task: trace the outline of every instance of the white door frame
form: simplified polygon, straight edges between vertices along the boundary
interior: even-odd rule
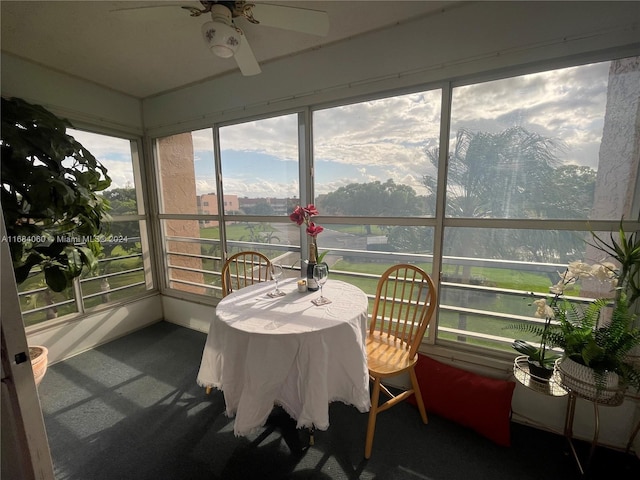
[[[18,296],[2,211],[0,206],[0,248],[1,252],[0,267],[0,313],[2,381],[1,398],[2,429],[1,450],[1,478],[18,478],[26,480],[54,480],[53,467],[40,404],[35,384]]]

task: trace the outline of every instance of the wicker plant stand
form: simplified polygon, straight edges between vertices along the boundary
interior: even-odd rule
[[[584,378],[575,377],[563,372],[560,376],[560,383],[569,393],[565,421],[564,434],[568,441],[571,451],[576,462],[581,475],[585,476],[587,474],[593,455],[598,444],[599,428],[599,406],[606,406],[613,407],[621,405],[624,400],[625,389],[616,387],[614,388],[604,388],[597,391],[592,387],[592,382],[585,381]],[[577,398],[581,398],[592,403],[594,411],[594,432],[589,452],[586,458],[581,461],[573,442],[573,425],[576,401]],[[556,370],[558,370],[558,361],[556,364]]]
[[[539,393],[550,396],[557,397],[565,396],[569,393],[561,384],[558,372],[555,369],[551,378],[547,379],[537,377],[530,372],[526,354],[518,357],[514,360],[514,368],[513,370],[515,378],[524,386]]]
[[[526,355],[517,357],[514,361],[514,377],[525,387],[542,394],[554,397],[568,396],[564,427],[564,434],[581,475],[585,476],[588,471],[593,455],[598,444],[599,428],[599,406],[619,406],[624,401],[624,390],[616,389],[610,391],[606,389],[602,390],[596,395],[591,395],[579,393],[585,389],[572,390],[563,382],[557,365],[551,378],[547,380],[536,377],[530,373]],[[587,458],[581,461],[573,441],[573,425],[577,397],[592,402],[594,409],[594,434]],[[567,383],[576,386],[583,380],[572,377]]]

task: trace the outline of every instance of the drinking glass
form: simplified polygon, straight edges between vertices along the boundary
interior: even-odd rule
[[[276,263],[272,263],[269,268],[269,272],[272,279],[275,280],[276,285],[275,286],[275,291],[271,292],[270,296],[280,296],[284,295],[284,292],[280,291],[278,285],[279,278],[283,275],[283,270],[281,265]]]
[[[316,281],[320,288],[320,297],[314,300],[313,303],[317,305],[323,305],[331,302],[330,300],[323,296],[323,286],[326,282],[328,278],[328,270],[327,265],[323,264],[318,264],[314,266],[313,273],[313,277]]]

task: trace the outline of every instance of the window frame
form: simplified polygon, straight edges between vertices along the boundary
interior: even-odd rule
[[[144,292],[133,294],[121,299],[116,299],[101,303],[95,306],[86,306],[85,300],[101,295],[97,293],[89,293],[83,294],[81,285],[87,282],[112,277],[123,272],[102,274],[85,278],[86,271],[80,276],[73,279],[70,289],[74,298],[42,307],[28,310],[22,310],[22,315],[45,310],[50,307],[57,307],[72,303],[75,307],[76,311],[54,318],[42,320],[30,325],[25,325],[25,330],[28,335],[56,325],[79,320],[109,309],[145,298],[160,293],[155,281],[156,275],[151,252],[153,251],[150,218],[149,198],[148,191],[149,185],[142,179],[147,178],[145,174],[145,161],[142,153],[144,141],[143,137],[124,132],[111,128],[100,127],[80,121],[74,121],[71,129],[99,135],[117,138],[129,142],[136,197],[137,214],[112,216],[112,222],[137,222],[140,227],[140,233],[141,253],[134,255],[142,259],[142,266],[133,270],[143,272],[144,281],[117,288],[110,291],[123,291],[144,285]],[[27,291],[18,292],[19,298],[48,290],[44,287]],[[33,274],[38,274],[41,270],[37,267],[33,269]],[[99,259],[101,263],[111,259]]]
[[[299,121],[299,144],[300,194],[301,204],[314,203],[314,186],[313,129],[312,116],[315,111],[362,102],[436,89],[441,89],[440,149],[439,153],[435,217],[387,217],[315,216],[318,223],[324,225],[359,224],[411,225],[434,228],[433,272],[441,272],[443,264],[443,238],[446,229],[463,227],[529,230],[542,229],[546,230],[605,231],[617,231],[620,220],[577,220],[543,219],[461,218],[447,217],[445,211],[446,197],[446,169],[449,147],[453,88],[570,67],[576,67],[596,62],[607,62],[632,56],[634,52],[620,51],[617,55],[606,52],[598,52],[531,64],[519,65],[492,71],[486,71],[442,81],[423,83],[328,101],[308,104],[302,107],[285,110],[269,107],[261,114],[209,124],[202,128],[212,128],[214,132],[214,156],[217,172],[220,172],[219,128],[297,112]],[[438,338],[437,328],[430,329],[423,344],[437,351],[443,348],[447,351],[456,350],[470,357],[488,357],[499,360],[511,359],[511,354],[472,345],[465,345]],[[225,213],[222,204],[218,210],[220,225],[225,225],[227,221],[238,219],[260,222],[288,222],[287,218],[261,215],[241,216]],[[640,230],[640,192],[633,199],[632,207],[633,220],[625,220],[625,226],[631,230]],[[161,293],[182,298],[190,297],[169,290],[164,284]],[[306,242],[301,231],[300,252],[303,259],[306,254]],[[635,178],[636,192],[640,191],[640,173]],[[178,219],[175,215],[160,214],[160,219]],[[221,228],[220,242],[225,245],[226,239]],[[221,192],[222,178],[218,179]],[[215,306],[218,301],[207,301]]]

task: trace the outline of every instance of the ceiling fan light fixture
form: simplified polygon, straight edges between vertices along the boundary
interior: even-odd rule
[[[233,27],[224,23],[211,21],[206,23],[202,27],[203,38],[212,52],[216,55],[223,58],[229,58],[233,56],[239,47],[241,40],[241,34]]]

